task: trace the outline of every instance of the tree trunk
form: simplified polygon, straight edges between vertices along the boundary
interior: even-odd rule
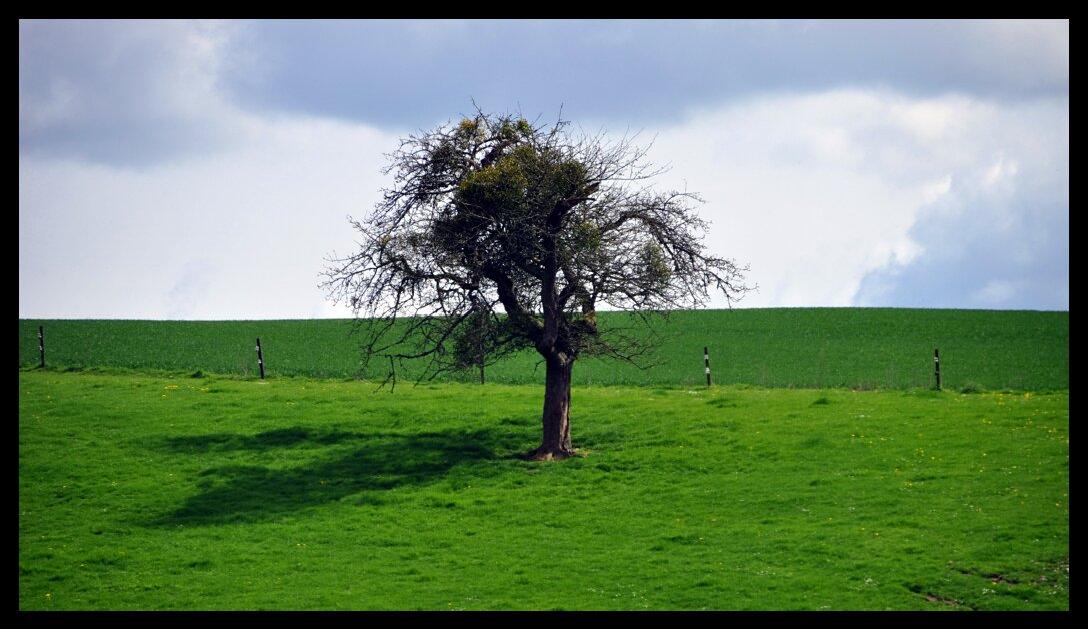
[[[554,460],[567,458],[574,454],[571,442],[569,421],[571,378],[573,361],[556,358],[547,359],[545,395],[542,418],[543,428],[543,437],[541,445],[529,454],[529,458],[535,460]]]

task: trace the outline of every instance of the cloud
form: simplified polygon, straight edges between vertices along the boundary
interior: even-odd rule
[[[707,201],[699,213],[712,221],[707,241],[712,250],[751,264],[750,279],[761,286],[741,306],[847,306],[1064,307],[1068,305],[1068,100],[1053,99],[1007,104],[960,96],[916,98],[889,91],[836,90],[817,94],[767,96],[691,112],[684,122],[645,131],[640,141],[655,141],[649,157],[673,167],[657,184],[700,192]],[[348,122],[300,117],[241,115],[253,132],[250,142],[166,167],[139,170],[70,160],[28,158],[20,159],[20,316],[85,317],[280,318],[351,315],[327,302],[317,284],[325,255],[352,251],[354,237],[344,217],[364,215],[378,198],[384,154],[396,146],[398,134]]]
[[[848,89],[812,94],[768,96],[694,113],[682,124],[660,128],[652,155],[673,165],[664,182],[702,193],[708,202],[699,211],[713,222],[707,242],[715,251],[751,264],[751,279],[761,286],[741,306],[849,306],[1023,307],[1068,308],[1068,100],[1061,98],[1006,103],[963,96],[920,98],[889,91]]]
[[[317,285],[326,255],[347,252],[354,246],[347,215],[364,215],[378,198],[384,153],[396,145],[396,137],[364,126],[317,119],[294,118],[247,121],[257,132],[250,143],[164,167],[139,170],[75,160],[24,158],[20,160],[19,220],[20,316],[79,318],[141,318],[234,319],[350,316],[350,311],[330,305]]]
[[[896,305],[922,307],[948,307],[1067,310],[1069,306],[1069,240],[1068,101],[1026,104],[1001,110],[976,111],[970,120],[976,134],[999,129],[977,150],[978,160],[956,168],[945,191],[921,209],[909,235],[923,253],[914,260],[891,262],[866,274],[853,301],[858,305]],[[945,138],[949,144],[970,142],[961,134]]]
[[[1068,21],[727,21],[705,20],[617,21],[607,20],[251,21],[25,21],[20,21],[20,153],[63,157],[138,168],[209,153],[246,140],[250,130],[233,114],[239,111],[337,118],[398,131],[430,126],[471,109],[471,97],[488,110],[520,110],[529,116],[555,117],[561,108],[570,119],[640,126],[679,122],[690,109],[713,107],[761,93],[881,87],[914,96],[934,96],[951,90],[987,98],[1016,99],[1062,96],[1068,93]]]
[[[345,214],[363,215],[378,198],[384,157],[407,128],[427,128],[468,108],[473,94],[483,107],[549,113],[565,102],[569,119],[616,134],[643,127],[642,141],[657,137],[650,156],[673,167],[658,183],[699,192],[708,200],[699,212],[713,221],[708,242],[714,251],[751,264],[751,279],[761,287],[743,306],[881,305],[1004,308],[1068,308],[1068,22],[884,22],[873,24],[806,22],[258,22],[20,22],[20,317],[252,318],[350,315],[327,303],[316,285],[325,255],[353,249]]]
[[[679,120],[689,108],[718,106],[732,99],[781,90],[818,92],[844,88],[880,87],[915,96],[932,96],[951,91],[989,98],[1028,98],[1058,96],[1068,93],[1068,21],[763,21],[671,20],[637,21],[588,20],[486,21],[255,21],[241,26],[232,50],[247,51],[247,63],[233,64],[223,83],[248,108],[331,116],[384,126],[426,126],[466,110],[470,96],[487,109],[520,109],[528,115],[555,116],[561,106],[572,119],[648,124]]]
[[[239,121],[230,102],[225,99],[218,83],[223,61],[222,50],[231,33],[231,24],[211,22],[142,21],[24,21],[19,22],[19,125],[20,153],[40,157],[62,157],[137,168],[147,167],[164,161],[205,154],[244,140],[248,129]]]
[[[205,260],[198,258],[194,258],[187,261],[183,266],[179,277],[167,294],[165,314],[167,319],[193,319],[193,313],[201,311],[201,302],[207,300],[211,287],[211,281],[216,268]]]

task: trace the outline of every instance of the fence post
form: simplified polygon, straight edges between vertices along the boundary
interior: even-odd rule
[[[44,328],[40,324],[38,335],[39,344],[40,360],[40,368],[45,369],[45,359],[44,336]]]
[[[259,337],[257,337],[256,342],[256,349],[260,374],[260,379],[264,380],[265,374],[262,350]]]
[[[708,348],[704,346],[704,359],[706,379],[707,383],[707,387],[711,387],[711,373],[709,363],[709,359]]]
[[[483,339],[481,335],[477,340],[477,356],[479,360],[479,371],[480,383],[481,385],[485,384],[485,357],[483,347]]]
[[[934,366],[935,372],[936,390],[941,391],[940,361],[939,356],[939,349],[935,347],[934,354]]]

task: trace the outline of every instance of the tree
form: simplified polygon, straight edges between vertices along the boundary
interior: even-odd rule
[[[634,361],[648,349],[647,336],[622,325],[602,326],[596,317],[600,305],[627,311],[640,326],[678,307],[699,307],[717,290],[731,303],[745,292],[743,272],[733,261],[708,254],[701,240],[707,224],[691,209],[698,196],[684,192],[654,192],[645,182],[660,172],[645,162],[646,151],[625,138],[611,144],[604,137],[573,133],[566,121],[537,126],[519,117],[476,112],[475,116],[406,138],[388,158],[393,184],[365,221],[349,220],[362,238],[359,250],[345,258],[330,257],[323,284],[334,301],[350,303],[357,319],[367,317],[364,362],[376,356],[388,358],[394,386],[398,361],[427,358],[424,377],[490,363],[525,348],[536,349],[546,366],[542,443],[527,456],[537,460],[563,459],[573,454],[569,417],[572,368],[578,357],[593,354]]]

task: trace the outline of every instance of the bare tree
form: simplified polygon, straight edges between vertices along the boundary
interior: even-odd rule
[[[535,348],[546,365],[542,444],[527,456],[541,461],[572,456],[569,416],[572,367],[579,356],[593,354],[633,361],[647,349],[647,336],[629,327],[600,325],[596,313],[601,306],[628,311],[640,325],[673,309],[705,305],[712,291],[721,291],[730,304],[748,290],[741,269],[731,260],[707,254],[701,238],[707,224],[692,210],[695,193],[652,191],[647,180],[661,172],[645,162],[646,151],[626,137],[612,143],[601,135],[574,134],[563,119],[551,125],[533,125],[521,117],[476,112],[475,116],[402,140],[385,171],[394,181],[365,221],[350,220],[361,239],[359,251],[345,258],[331,257],[323,284],[332,300],[349,303],[357,318],[366,318],[363,359],[387,358],[394,387],[398,361],[426,359],[425,378],[494,361],[524,348]]]

